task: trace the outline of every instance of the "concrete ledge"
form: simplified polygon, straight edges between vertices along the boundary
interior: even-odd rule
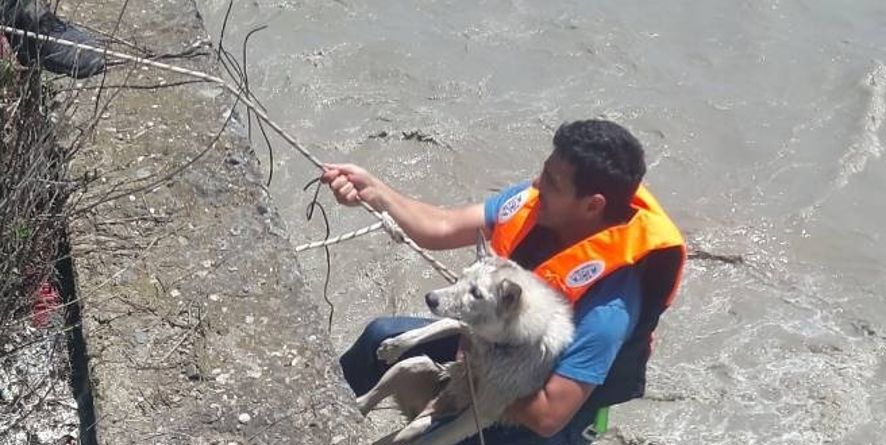
[[[269,197],[263,191],[256,161],[243,137],[228,130],[212,150],[172,182],[148,193],[135,193],[96,207],[74,223],[71,236],[95,406],[99,444],[141,443],[277,443],[314,444],[360,443],[363,423],[343,382],[319,313],[310,298],[302,293],[297,263]],[[101,179],[79,199],[81,208],[113,191],[115,183],[139,179],[144,184],[193,158],[211,142],[234,100],[208,83],[156,90],[125,90],[115,99],[100,123],[94,143],[83,150],[75,161],[75,172],[96,172]],[[153,0],[130,3],[119,34],[159,52],[179,52],[206,36],[192,0]],[[76,20],[110,31],[124,1],[84,1],[76,10],[61,11]],[[107,84],[152,84],[177,80],[174,75],[153,70],[118,68],[108,76]],[[211,58],[206,56],[174,63],[201,71],[217,72]],[[82,94],[82,112],[92,111],[91,92]]]

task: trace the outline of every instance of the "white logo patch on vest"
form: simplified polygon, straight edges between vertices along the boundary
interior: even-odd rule
[[[566,281],[567,286],[574,288],[583,287],[602,275],[605,269],[605,262],[598,260],[594,260],[582,264],[573,269],[567,276]]]
[[[504,223],[511,219],[523,206],[528,198],[529,192],[528,188],[522,192],[508,199],[500,208],[498,214],[498,223]]]

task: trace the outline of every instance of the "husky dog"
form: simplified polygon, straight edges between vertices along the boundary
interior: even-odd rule
[[[574,330],[571,307],[562,296],[533,274],[511,261],[489,254],[481,233],[477,243],[477,261],[462,272],[463,276],[453,285],[428,293],[424,299],[434,314],[444,318],[429,325],[384,341],[376,352],[380,359],[392,364],[405,352],[421,343],[454,335],[462,335],[464,355],[449,363],[439,364],[424,356],[409,358],[397,363],[385,373],[376,386],[357,400],[359,408],[364,415],[385,397],[392,396],[411,423],[392,436],[394,444],[453,445],[477,432],[468,377],[472,377],[480,427],[485,428],[499,421],[507,407],[517,399],[535,392],[544,385],[560,354],[571,342]],[[434,420],[450,416],[455,419],[431,430]]]

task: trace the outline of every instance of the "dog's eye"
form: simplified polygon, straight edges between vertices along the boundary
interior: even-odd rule
[[[469,292],[473,298],[478,299],[483,299],[483,296],[479,288],[475,285],[471,285]]]

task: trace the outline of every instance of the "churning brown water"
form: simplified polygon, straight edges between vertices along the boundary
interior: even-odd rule
[[[560,122],[603,115],[626,125],[646,144],[649,184],[682,228],[695,251],[742,256],[741,265],[703,258],[691,260],[677,305],[664,317],[651,367],[648,397],[614,409],[612,443],[699,444],[878,444],[886,441],[886,229],[886,163],[882,158],[886,136],[886,4],[880,0],[830,0],[518,1],[257,0],[235,4],[226,42],[237,53],[247,31],[261,24],[270,26],[250,39],[249,72],[252,88],[279,121],[324,161],[360,163],[408,193],[445,205],[479,201],[496,189],[533,175],[549,151],[552,131]],[[333,269],[329,295],[336,308],[331,338],[338,349],[344,349],[371,317],[391,313],[425,313],[420,296],[444,282],[413,253],[378,234],[332,248]],[[296,244],[322,238],[322,223],[303,219],[310,194],[300,188],[318,173],[295,152],[277,143],[272,190]],[[374,222],[365,211],[336,207],[324,193],[334,235]],[[322,250],[301,254],[308,281],[321,306],[325,263]],[[218,36],[227,0],[200,0],[199,4],[213,33]],[[457,270],[470,260],[466,253],[440,254],[441,259]]]

